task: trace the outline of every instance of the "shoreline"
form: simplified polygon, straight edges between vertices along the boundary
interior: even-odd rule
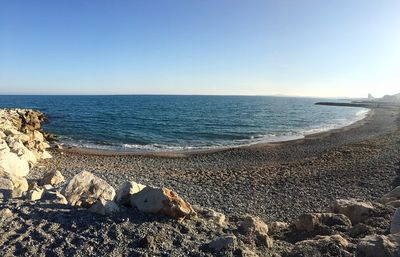
[[[363,125],[367,122],[372,119],[375,113],[373,107],[365,107],[364,106],[360,107],[368,110],[364,117],[349,124],[342,127],[335,128],[323,131],[304,135],[302,138],[298,138],[273,142],[259,142],[241,145],[233,146],[220,147],[200,149],[167,150],[162,150],[158,151],[154,150],[137,151],[121,150],[112,150],[81,147],[67,147],[62,149],[61,151],[71,153],[92,155],[105,156],[124,156],[128,155],[135,156],[169,157],[186,157],[199,154],[209,154],[233,150],[236,149],[247,148],[272,147],[276,145],[291,144],[302,142],[305,140],[316,139],[320,137],[328,136],[333,133],[338,133],[359,127]]]

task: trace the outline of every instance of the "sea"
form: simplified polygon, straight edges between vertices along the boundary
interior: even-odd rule
[[[74,95],[63,96],[37,95],[32,96],[24,95],[0,95],[0,108],[30,108],[42,111],[47,115],[49,122],[43,125],[44,130],[58,135],[60,142],[67,146],[106,150],[141,152],[146,151],[170,151],[224,148],[264,143],[285,141],[303,138],[307,135],[347,126],[365,117],[369,113],[367,109],[362,108],[327,106],[315,105],[319,101],[347,102],[343,100],[317,98],[284,97],[264,96],[187,96],[165,95],[84,95],[80,96]]]

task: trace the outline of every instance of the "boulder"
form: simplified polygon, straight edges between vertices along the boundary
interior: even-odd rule
[[[348,217],[342,214],[328,213],[306,213],[300,215],[295,222],[295,226],[297,231],[303,231],[310,232],[315,230],[323,225],[328,226],[333,226],[338,225],[347,227],[351,227],[351,222]]]
[[[43,151],[41,155],[41,159],[51,159],[52,157],[52,156],[48,151],[44,150]]]
[[[0,152],[0,171],[2,171],[16,176],[20,176],[22,177],[28,175],[29,171],[29,165],[28,163],[25,159],[21,159],[17,154],[10,152],[6,152],[2,151],[4,152]]]
[[[387,236],[383,235],[369,235],[360,240],[357,246],[358,256],[371,257],[396,257],[400,256],[400,233],[396,234],[392,234]]]
[[[247,237],[248,241],[253,241],[258,245],[267,246],[268,248],[272,248],[273,243],[272,239],[269,237],[268,232],[268,227],[260,218],[248,215],[244,217],[244,219],[239,223],[238,230],[239,232]]]
[[[347,240],[340,235],[333,235],[329,236],[318,236],[312,239],[303,241],[297,242],[292,250],[288,255],[289,257],[306,256],[320,257],[335,256],[352,256],[346,249],[349,244]]]
[[[139,192],[147,186],[140,184],[133,181],[126,181],[128,182],[124,182],[119,189],[116,194],[115,201],[120,204],[125,205],[130,205],[130,197],[135,194]]]
[[[41,181],[42,185],[49,185],[56,186],[64,182],[65,180],[64,176],[63,176],[59,170],[54,170],[56,171],[51,171],[45,174],[45,175]]]
[[[225,215],[210,208],[204,207],[198,205],[194,205],[193,208],[198,215],[200,217],[206,220],[211,221],[219,225],[220,226],[225,226],[226,224],[226,217]]]
[[[103,179],[99,178],[91,173],[86,171],[82,171],[71,179],[64,189],[63,194],[71,205],[83,206],[84,207],[89,207],[95,203],[100,199],[105,199],[103,200],[109,201],[113,200],[115,196],[115,192],[114,188],[105,181]]]
[[[89,208],[89,211],[95,213],[102,215],[111,215],[119,212],[120,210],[119,206],[113,201],[106,201],[103,199],[99,199],[96,203]]]
[[[208,247],[209,251],[217,253],[223,251],[234,251],[237,247],[237,238],[233,235],[229,235],[227,236],[223,236],[216,239],[212,241],[207,244],[207,249]]]
[[[373,205],[369,202],[365,202],[354,199],[350,198],[352,199],[339,199],[335,200],[332,206],[332,209],[334,213],[338,213],[346,215],[351,221],[353,225],[365,220],[369,217],[371,213],[374,209]]]
[[[395,213],[392,218],[390,232],[392,234],[400,233],[400,208],[397,208]]]
[[[20,177],[0,171],[0,198],[4,198],[6,199],[18,197],[21,197],[23,192],[26,192],[28,189],[28,183],[26,179],[22,177]]]
[[[131,196],[130,200],[132,206],[143,212],[148,213],[160,214],[168,216],[175,219],[182,219],[190,217],[196,214],[195,212],[189,203],[185,202],[178,194],[171,190],[167,188],[158,188],[147,186],[142,190],[138,193]]]

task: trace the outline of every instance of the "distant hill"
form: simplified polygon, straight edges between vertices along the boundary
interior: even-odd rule
[[[388,102],[400,102],[400,93],[393,95],[386,95],[381,98],[381,101]]]

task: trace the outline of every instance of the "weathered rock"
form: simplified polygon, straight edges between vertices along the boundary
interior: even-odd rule
[[[22,176],[20,177],[26,176],[29,172],[29,166],[28,162],[24,159],[21,159],[17,154],[10,152],[0,152],[0,171],[3,171],[10,174],[17,176]]]
[[[357,246],[358,254],[365,257],[396,257],[400,256],[400,233],[396,234],[392,234],[387,236],[383,235],[369,235],[360,240]]]
[[[226,224],[226,217],[225,215],[210,208],[203,207],[198,205],[194,205],[193,208],[195,211],[201,218],[212,221],[220,226],[225,226]]]
[[[41,157],[43,159],[51,159],[52,157],[52,156],[48,151],[44,150],[43,151]]]
[[[35,188],[30,191],[29,190],[26,196],[28,200],[32,201],[36,201],[41,199],[44,192],[44,189],[42,188],[37,187]]]
[[[28,189],[28,184],[26,179],[22,177],[20,177],[0,171],[0,198],[4,198],[6,199],[18,197],[21,197],[23,192],[26,192]]]
[[[63,193],[68,201],[72,205],[76,205],[85,207],[89,207],[99,200],[99,199],[103,199],[107,201],[113,200],[115,195],[115,191],[113,187],[108,184],[107,182],[91,173],[86,171],[82,171],[71,179],[64,189]]]
[[[391,202],[396,200],[400,200],[400,186],[397,186],[391,191],[383,196],[380,200],[380,202],[385,203]]]
[[[44,194],[42,196],[42,200],[51,201],[56,204],[68,204],[68,202],[66,198],[59,192],[55,190],[45,190]]]
[[[270,249],[272,247],[273,243],[272,239],[269,237],[268,232],[268,227],[260,218],[248,215],[244,217],[244,218],[240,223],[238,227],[238,231],[249,239],[249,241],[254,241],[257,245],[261,245],[266,246]]]
[[[328,213],[307,213],[305,214],[301,214],[298,218],[295,223],[295,226],[298,231],[305,231],[309,232],[314,230],[322,225],[332,226],[337,225],[349,227],[351,227],[351,222],[348,217],[342,214]]]
[[[135,207],[140,211],[147,213],[163,214],[172,218],[177,219],[182,219],[190,217],[196,214],[195,212],[189,203],[185,202],[178,194],[171,190],[167,188],[158,188],[147,186],[142,190],[138,193],[131,196],[131,205]]]
[[[373,205],[369,202],[365,202],[354,199],[338,199],[334,201],[332,208],[333,212],[343,214],[345,215],[351,220],[352,224],[356,224],[368,218],[374,209]]]
[[[296,243],[294,247],[288,256],[292,257],[297,256],[323,257],[330,256],[352,256],[346,249],[349,244],[346,239],[339,235],[333,235],[331,236],[318,236],[310,240],[306,240],[302,241]]]
[[[275,221],[276,222],[272,222],[268,227],[269,227],[269,232],[273,234],[278,233],[282,231],[287,230],[289,228],[289,224],[285,222],[281,222]]]
[[[390,232],[392,234],[400,233],[400,208],[398,208],[392,218]]]
[[[216,252],[216,253],[229,250],[230,251],[234,251],[237,247],[237,238],[233,235],[227,235],[229,236],[224,236],[216,239],[212,241],[207,244],[207,248],[212,252]]]
[[[115,199],[116,202],[123,205],[130,205],[130,197],[135,194],[139,192],[147,186],[140,184],[133,181],[128,181],[123,183],[117,192]]]
[[[59,170],[54,170],[56,171],[51,171],[45,174],[45,175],[41,181],[42,185],[46,185],[46,184],[54,186],[56,186],[64,182],[65,180],[64,176],[63,176]]]
[[[120,210],[119,206],[113,201],[106,201],[103,199],[99,199],[96,203],[89,208],[89,211],[95,213],[102,215],[111,215],[119,212]]]

